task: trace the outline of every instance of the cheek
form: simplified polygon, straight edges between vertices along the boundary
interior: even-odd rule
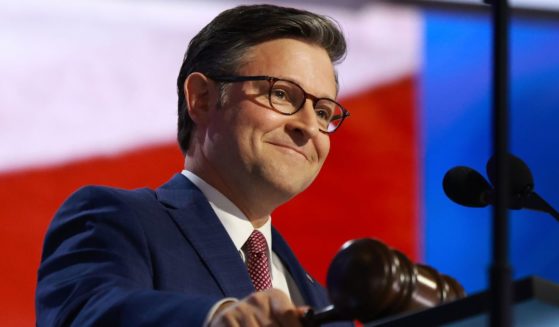
[[[283,129],[284,122],[285,118],[279,114],[268,109],[259,107],[251,107],[250,109],[246,109],[239,123],[242,127],[243,131],[246,135],[244,136],[254,139],[262,139],[266,134],[275,133]]]
[[[321,138],[316,142],[316,146],[319,162],[323,163],[327,157],[329,153],[330,147],[330,140],[328,135],[323,135],[325,136]]]

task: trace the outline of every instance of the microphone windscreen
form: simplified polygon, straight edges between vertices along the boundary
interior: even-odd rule
[[[509,185],[511,194],[520,194],[526,192],[530,192],[533,190],[534,186],[533,178],[530,170],[526,164],[519,158],[511,154],[507,154],[506,159],[508,161],[509,169]],[[496,157],[493,155],[487,163],[486,170],[489,178],[494,187],[496,184]]]
[[[459,204],[470,207],[484,207],[488,205],[486,198],[485,200],[486,193],[491,190],[491,186],[481,174],[471,168],[463,166],[457,166],[448,171],[445,175],[443,181],[443,188],[446,195],[453,201]]]

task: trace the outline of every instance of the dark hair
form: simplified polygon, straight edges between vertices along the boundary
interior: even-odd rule
[[[194,72],[200,72],[208,76],[232,75],[242,64],[243,56],[249,48],[263,42],[280,38],[293,38],[317,45],[325,49],[333,63],[341,62],[346,52],[346,45],[344,37],[338,25],[333,19],[302,10],[270,5],[253,5],[249,6],[239,6],[222,12],[207,25],[190,41],[189,46],[185,54],[177,81],[178,99],[178,142],[182,152],[187,152],[194,124],[188,114],[184,91],[184,84],[187,77]]]

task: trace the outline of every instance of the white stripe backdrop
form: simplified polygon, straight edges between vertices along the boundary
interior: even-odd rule
[[[0,1],[0,73],[0,172],[57,164],[98,155],[108,155],[152,144],[174,142],[176,127],[176,78],[188,40],[222,10],[235,6],[236,2],[196,2],[60,1]],[[303,7],[335,18],[341,25],[348,39],[349,52],[345,62],[339,66],[341,97],[416,73],[421,63],[422,22],[420,14],[413,9],[379,4],[362,8],[358,11],[335,7]]]

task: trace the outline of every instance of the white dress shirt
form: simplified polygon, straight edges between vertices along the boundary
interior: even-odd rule
[[[246,262],[244,253],[241,248],[248,239],[254,229],[252,224],[241,210],[220,192],[193,173],[187,170],[183,170],[182,174],[188,178],[192,183],[198,187],[208,200],[210,205],[219,219],[237,249],[243,261]],[[281,290],[287,294],[296,306],[304,305],[303,297],[291,276],[277,255],[272,251],[271,222],[271,217],[268,217],[266,223],[258,229],[264,236],[268,245],[268,249],[269,253],[271,278],[273,287]]]

